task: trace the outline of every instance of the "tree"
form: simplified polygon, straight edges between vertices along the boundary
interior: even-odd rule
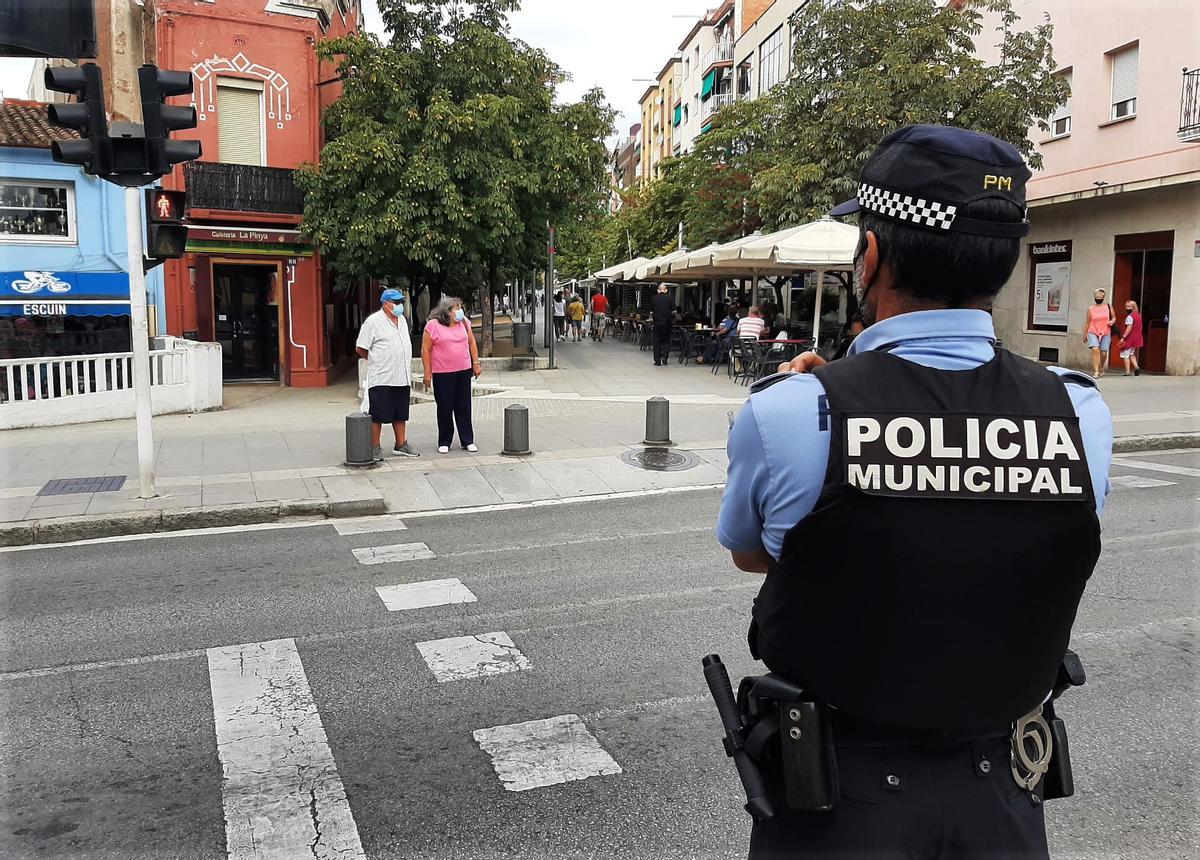
[[[305,194],[304,230],[324,250],[342,286],[367,277],[400,277],[413,289],[424,285],[455,290],[466,299],[478,293],[483,311],[483,349],[489,354],[492,341],[492,291],[510,271],[527,271],[544,252],[545,223],[591,207],[603,192],[604,138],[611,130],[612,115],[596,90],[575,104],[557,105],[553,96],[566,75],[543,52],[510,37],[507,16],[518,0],[479,0],[468,5],[451,0],[381,0],[380,11],[392,38],[387,45],[370,35],[351,35],[319,44],[321,58],[337,60],[345,78],[345,93],[324,116],[328,139],[319,165],[304,167],[297,180]]]

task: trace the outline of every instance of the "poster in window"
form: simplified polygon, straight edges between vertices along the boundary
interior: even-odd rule
[[[1070,282],[1071,262],[1067,261],[1035,263],[1033,311],[1033,325],[1066,326],[1068,322],[1070,291]]]

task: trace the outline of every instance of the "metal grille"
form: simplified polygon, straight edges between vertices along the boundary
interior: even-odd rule
[[[622,460],[629,465],[646,470],[657,471],[680,471],[690,469],[697,465],[698,461],[694,455],[684,451],[677,451],[665,448],[652,447],[639,450],[630,450],[622,454]]]
[[[127,476],[110,476],[55,479],[50,481],[38,491],[38,496],[77,494],[88,494],[100,492],[112,492],[120,490],[123,486]]]

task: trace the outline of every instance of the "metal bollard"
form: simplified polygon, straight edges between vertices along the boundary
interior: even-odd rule
[[[669,401],[660,396],[650,397],[646,402],[646,434],[642,444],[649,447],[669,447],[675,444],[670,438],[669,423]]]
[[[527,407],[519,404],[511,404],[504,409],[504,430],[502,455],[519,456],[530,454],[529,443],[529,416]]]
[[[361,412],[355,412],[346,416],[345,423],[346,445],[346,457],[343,465],[355,467],[370,467],[375,465],[371,441],[372,423],[369,415]]]

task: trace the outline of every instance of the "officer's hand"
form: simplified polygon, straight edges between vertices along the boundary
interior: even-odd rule
[[[423,377],[423,382],[424,386],[427,390],[431,388],[432,382],[431,374],[426,373]]]
[[[777,370],[781,373],[791,372],[800,373],[807,373],[827,362],[815,352],[807,351],[797,356],[789,362],[780,363]]]

